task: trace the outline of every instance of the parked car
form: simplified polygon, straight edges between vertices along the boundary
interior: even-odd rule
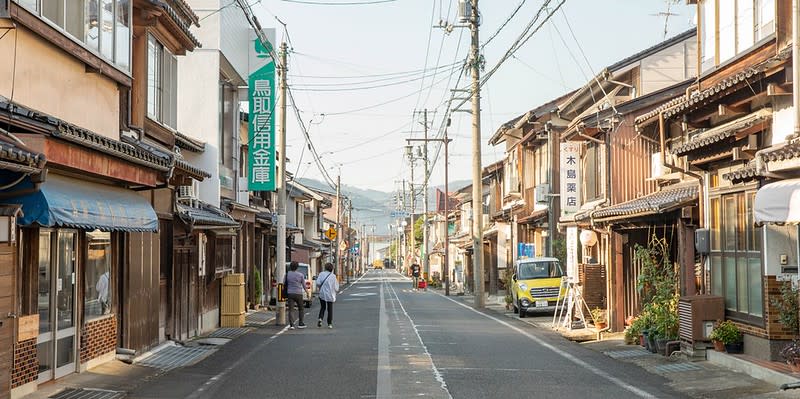
[[[516,260],[512,277],[512,284],[510,288],[514,312],[519,314],[519,318],[524,318],[530,310],[552,311],[556,309],[556,303],[562,303],[567,290],[562,287],[562,277],[565,275],[557,258],[535,257]]]

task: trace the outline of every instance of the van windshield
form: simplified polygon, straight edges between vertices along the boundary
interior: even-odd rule
[[[308,266],[306,265],[298,265],[297,272],[299,272],[303,274],[306,279],[308,279],[309,274],[308,273]],[[287,273],[290,271],[289,266],[287,263],[286,271]]]
[[[528,262],[520,263],[518,267],[517,279],[522,280],[546,278],[558,278],[564,275],[558,262],[552,261],[537,261],[535,262]]]

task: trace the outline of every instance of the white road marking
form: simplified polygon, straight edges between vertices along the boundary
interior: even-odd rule
[[[377,387],[376,398],[392,398],[391,374],[391,370],[389,352],[389,336],[388,319],[385,308],[384,291],[383,285],[380,286],[380,307],[379,324],[378,347],[378,359],[377,382]]]
[[[599,376],[608,380],[618,386],[642,398],[655,398],[657,397],[643,390],[631,385],[580,359],[571,354],[564,351],[527,332],[516,326],[492,316],[481,312],[467,305],[438,293],[436,294],[456,304],[477,314],[492,320],[517,332],[525,336],[540,345],[546,348],[581,367],[586,369]]]

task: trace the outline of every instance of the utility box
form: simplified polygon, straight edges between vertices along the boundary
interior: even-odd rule
[[[232,327],[236,328],[243,327],[245,323],[245,317],[246,313],[245,306],[245,281],[244,274],[238,273],[228,275],[223,278],[222,295],[220,307],[221,318],[220,323],[221,327]]]

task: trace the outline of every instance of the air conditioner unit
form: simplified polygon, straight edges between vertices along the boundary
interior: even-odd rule
[[[549,184],[540,184],[535,187],[534,194],[536,204],[537,203],[547,203],[549,198],[548,197],[549,192],[550,188]]]
[[[703,295],[693,295],[681,297],[678,304],[679,328],[679,335],[681,340],[689,350],[700,349],[708,345],[710,340],[709,336],[710,330],[705,326],[715,321],[723,319],[725,313],[724,302],[724,298],[719,296]]]

